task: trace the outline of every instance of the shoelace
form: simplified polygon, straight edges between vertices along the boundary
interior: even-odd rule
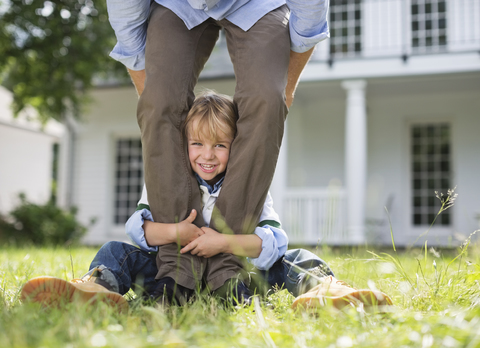
[[[91,273],[86,279],[82,278],[75,278],[70,281],[72,283],[81,283],[90,282],[94,282],[95,280],[91,278],[97,278],[93,275],[97,273],[95,272],[100,272],[101,270],[97,267],[95,267]]]

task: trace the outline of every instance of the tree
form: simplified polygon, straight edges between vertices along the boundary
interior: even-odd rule
[[[104,78],[114,76],[125,78],[126,72],[123,66],[108,56],[115,43],[114,33],[108,22],[105,0],[93,2],[92,0],[9,0],[0,14],[0,82],[13,92],[14,98],[12,107],[16,115],[28,105],[34,106],[43,122],[51,118],[62,120],[67,111],[78,117],[88,99],[87,93],[92,86],[93,77]]]

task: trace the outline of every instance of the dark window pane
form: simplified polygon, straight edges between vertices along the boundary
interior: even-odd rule
[[[414,162],[413,165],[413,171],[416,172],[420,172],[422,171],[422,167],[421,162]]]
[[[445,35],[441,35],[439,38],[439,45],[444,46],[447,44],[447,39]]]
[[[412,150],[414,155],[420,155],[422,152],[421,153],[422,147],[421,145],[413,145]]]
[[[422,225],[422,215],[420,214],[414,214],[414,222],[413,220],[414,225]]]
[[[448,172],[449,170],[449,162],[447,161],[442,161],[440,167],[441,171],[444,172]]]
[[[444,1],[440,1],[438,4],[438,12],[443,13],[447,12],[446,11],[446,2]]]
[[[447,212],[445,212],[440,215],[441,226],[442,225],[450,225],[450,214]]]
[[[440,147],[440,153],[443,155],[448,155],[450,152],[450,148],[448,143],[446,144],[442,144]]]
[[[444,178],[444,179],[441,180],[441,190],[447,190],[450,186],[449,180]]]
[[[432,173],[435,171],[435,163],[431,161],[428,161],[427,164],[427,172]]]
[[[141,141],[135,137],[130,139],[121,139],[117,141],[116,147],[117,151],[116,158],[115,186],[114,190],[115,194],[115,200],[114,205],[115,209],[113,218],[116,224],[123,224],[134,211],[141,194],[143,175],[142,171],[143,169],[141,151]]]
[[[412,127],[411,132],[411,152],[412,178],[411,184],[412,206],[412,220],[415,225],[428,225],[433,221],[440,206],[440,202],[435,196],[435,191],[444,192],[449,188],[451,183],[450,178],[450,128],[448,124],[427,124]],[[450,220],[446,220],[445,224],[450,225]]]
[[[420,197],[414,197],[414,207],[421,207],[422,205],[422,198]]]
[[[414,127],[412,131],[412,134],[414,138],[420,138],[422,136],[422,132],[420,128],[416,127]]]
[[[411,9],[412,15],[417,15],[418,13],[418,5],[415,4],[411,6]]]
[[[446,27],[446,20],[444,17],[443,19],[439,19],[438,24],[439,29],[445,29]]]

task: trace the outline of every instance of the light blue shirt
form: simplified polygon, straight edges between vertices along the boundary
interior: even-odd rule
[[[276,220],[271,220],[261,221],[260,225],[256,227],[254,232],[262,241],[262,250],[260,254],[257,258],[247,258],[248,261],[259,270],[269,270],[277,260],[284,255],[288,248],[288,237],[280,225],[278,216],[273,209],[273,201],[268,193],[262,212],[261,218],[267,217],[267,219],[272,218]],[[159,247],[148,245],[143,227],[145,220],[153,221],[153,217],[149,209],[148,204],[142,200],[144,193],[142,195],[141,204],[139,201],[139,209],[129,219],[126,223],[126,233],[132,243],[136,245],[145,252],[157,252]],[[212,187],[196,174],[195,174],[200,187],[205,187],[208,193],[211,195],[213,204],[215,202],[224,180],[224,176]],[[204,214],[205,224],[210,225],[209,216]],[[279,227],[271,226],[275,224]]]
[[[329,4],[329,0],[154,0],[159,4],[168,8],[183,20],[189,30],[210,18],[217,20],[226,19],[246,32],[263,16],[286,3],[291,10],[289,22],[291,43],[291,50],[301,53],[307,51],[321,41],[329,37],[329,30],[327,21]],[[150,10],[150,0],[107,0],[109,19],[117,38],[117,43],[109,56],[121,62],[128,68],[132,70],[143,70],[145,66],[145,51],[147,22]]]
[[[267,225],[260,227],[256,227],[254,232],[262,241],[262,250],[260,254],[257,258],[247,258],[248,261],[259,270],[269,270],[277,260],[284,255],[288,248],[288,237],[283,229]],[[126,233],[132,243],[139,247],[142,250],[148,252],[158,252],[158,247],[148,245],[143,227],[144,221],[154,221],[151,213],[147,208],[135,211],[126,223]]]

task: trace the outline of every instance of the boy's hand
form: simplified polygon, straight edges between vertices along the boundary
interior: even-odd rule
[[[214,256],[220,253],[225,252],[226,248],[226,240],[225,235],[219,233],[212,229],[207,227],[200,228],[204,233],[204,234],[192,241],[187,245],[181,249],[181,254],[191,252],[191,254],[207,258]]]
[[[186,219],[181,222],[174,225],[175,231],[175,241],[182,246],[185,246],[204,234],[205,232],[201,229],[195,225],[194,226],[193,222],[198,214],[194,208]]]

